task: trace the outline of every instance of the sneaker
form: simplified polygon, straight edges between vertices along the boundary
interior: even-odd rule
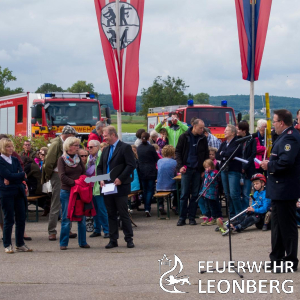
[[[214,225],[218,224],[217,223],[216,219],[212,218],[210,218],[207,224],[209,226]]]
[[[227,230],[228,229],[226,225],[224,224],[222,219],[224,218],[218,218],[216,222],[218,226],[218,228],[222,229],[221,228],[224,230]]]
[[[19,252],[32,252],[33,250],[29,248],[25,243],[24,245],[20,247],[16,247],[16,250]]]
[[[11,254],[14,253],[12,245],[9,246],[5,248],[5,253]]]
[[[145,212],[146,217],[151,217],[151,215],[149,211],[147,209]]]
[[[268,229],[268,225],[266,224],[264,224],[262,228],[262,231],[267,231]]]
[[[209,221],[209,219],[207,217],[202,219],[204,220],[201,224],[201,226],[206,226]]]
[[[223,228],[221,228],[217,227],[221,233],[222,234],[226,232],[227,231]]]
[[[225,230],[225,228],[223,233],[222,231],[222,236],[225,236],[229,234],[229,229],[227,229]]]

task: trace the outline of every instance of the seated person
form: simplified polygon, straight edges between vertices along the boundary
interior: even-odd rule
[[[176,181],[173,179],[176,175],[176,169],[177,163],[174,158],[175,152],[175,148],[170,145],[166,145],[162,150],[163,158],[158,160],[157,165],[158,170],[157,183],[156,188],[157,192],[173,192],[174,199],[173,200],[173,210],[177,215],[177,202]],[[166,213],[164,209],[164,200],[161,198],[159,198],[159,209],[162,215],[165,215]]]
[[[22,156],[21,158],[24,164],[24,170],[27,176],[27,184],[29,191],[29,196],[41,195],[42,193],[41,176],[41,172],[39,167],[31,158],[26,156]]]
[[[232,221],[231,226],[231,230],[238,232],[240,232],[253,225],[263,221],[267,212],[269,211],[271,203],[270,199],[266,198],[266,193],[265,189],[266,179],[264,175],[258,173],[253,175],[251,179],[255,192],[252,198],[253,202],[252,206],[248,207],[246,212],[236,219]],[[225,230],[221,230],[223,236],[228,234],[229,230],[229,226],[228,224],[225,226],[222,221],[218,219],[217,223],[220,228]]]
[[[29,194],[29,198],[31,196],[39,196],[43,195],[46,197],[40,198],[38,200],[38,206],[44,209],[44,211],[43,216],[47,216],[50,210],[50,197],[47,195],[42,193],[41,175],[40,167],[29,157],[25,156],[21,156],[21,158],[24,164],[24,170],[27,176],[26,182],[28,187]]]

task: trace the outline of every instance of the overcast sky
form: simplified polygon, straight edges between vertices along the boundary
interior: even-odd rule
[[[168,75],[182,78],[189,87],[186,92],[196,93],[205,92],[212,95],[249,94],[249,82],[242,79],[235,6],[234,0],[145,0],[144,19],[140,52],[140,80],[139,91],[150,86],[156,76],[160,75],[164,77]],[[26,91],[34,92],[44,82],[54,83],[65,88],[69,87],[78,80],[84,80],[93,83],[97,92],[106,94],[110,92],[93,0],[0,0],[0,66],[9,68],[17,78],[17,82],[9,85],[13,88],[20,86]],[[300,97],[300,0],[275,0],[272,6],[268,31],[259,79],[255,84],[255,94],[263,94],[268,91],[271,95]]]

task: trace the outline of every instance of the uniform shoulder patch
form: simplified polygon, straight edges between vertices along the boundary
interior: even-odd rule
[[[293,132],[293,130],[290,130],[286,133],[288,134],[292,134]]]
[[[290,151],[291,149],[291,145],[290,144],[286,144],[284,147],[285,152],[286,151]]]

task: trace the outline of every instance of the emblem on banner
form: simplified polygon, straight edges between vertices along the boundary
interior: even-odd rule
[[[137,11],[134,6],[128,3],[120,2],[120,9],[119,13],[120,19],[120,48],[123,49],[125,48],[135,40],[139,33],[140,27],[140,22],[139,17]],[[117,48],[117,44],[116,23],[116,3],[112,2],[103,7],[101,14],[101,23],[102,29],[111,45],[115,50]]]

